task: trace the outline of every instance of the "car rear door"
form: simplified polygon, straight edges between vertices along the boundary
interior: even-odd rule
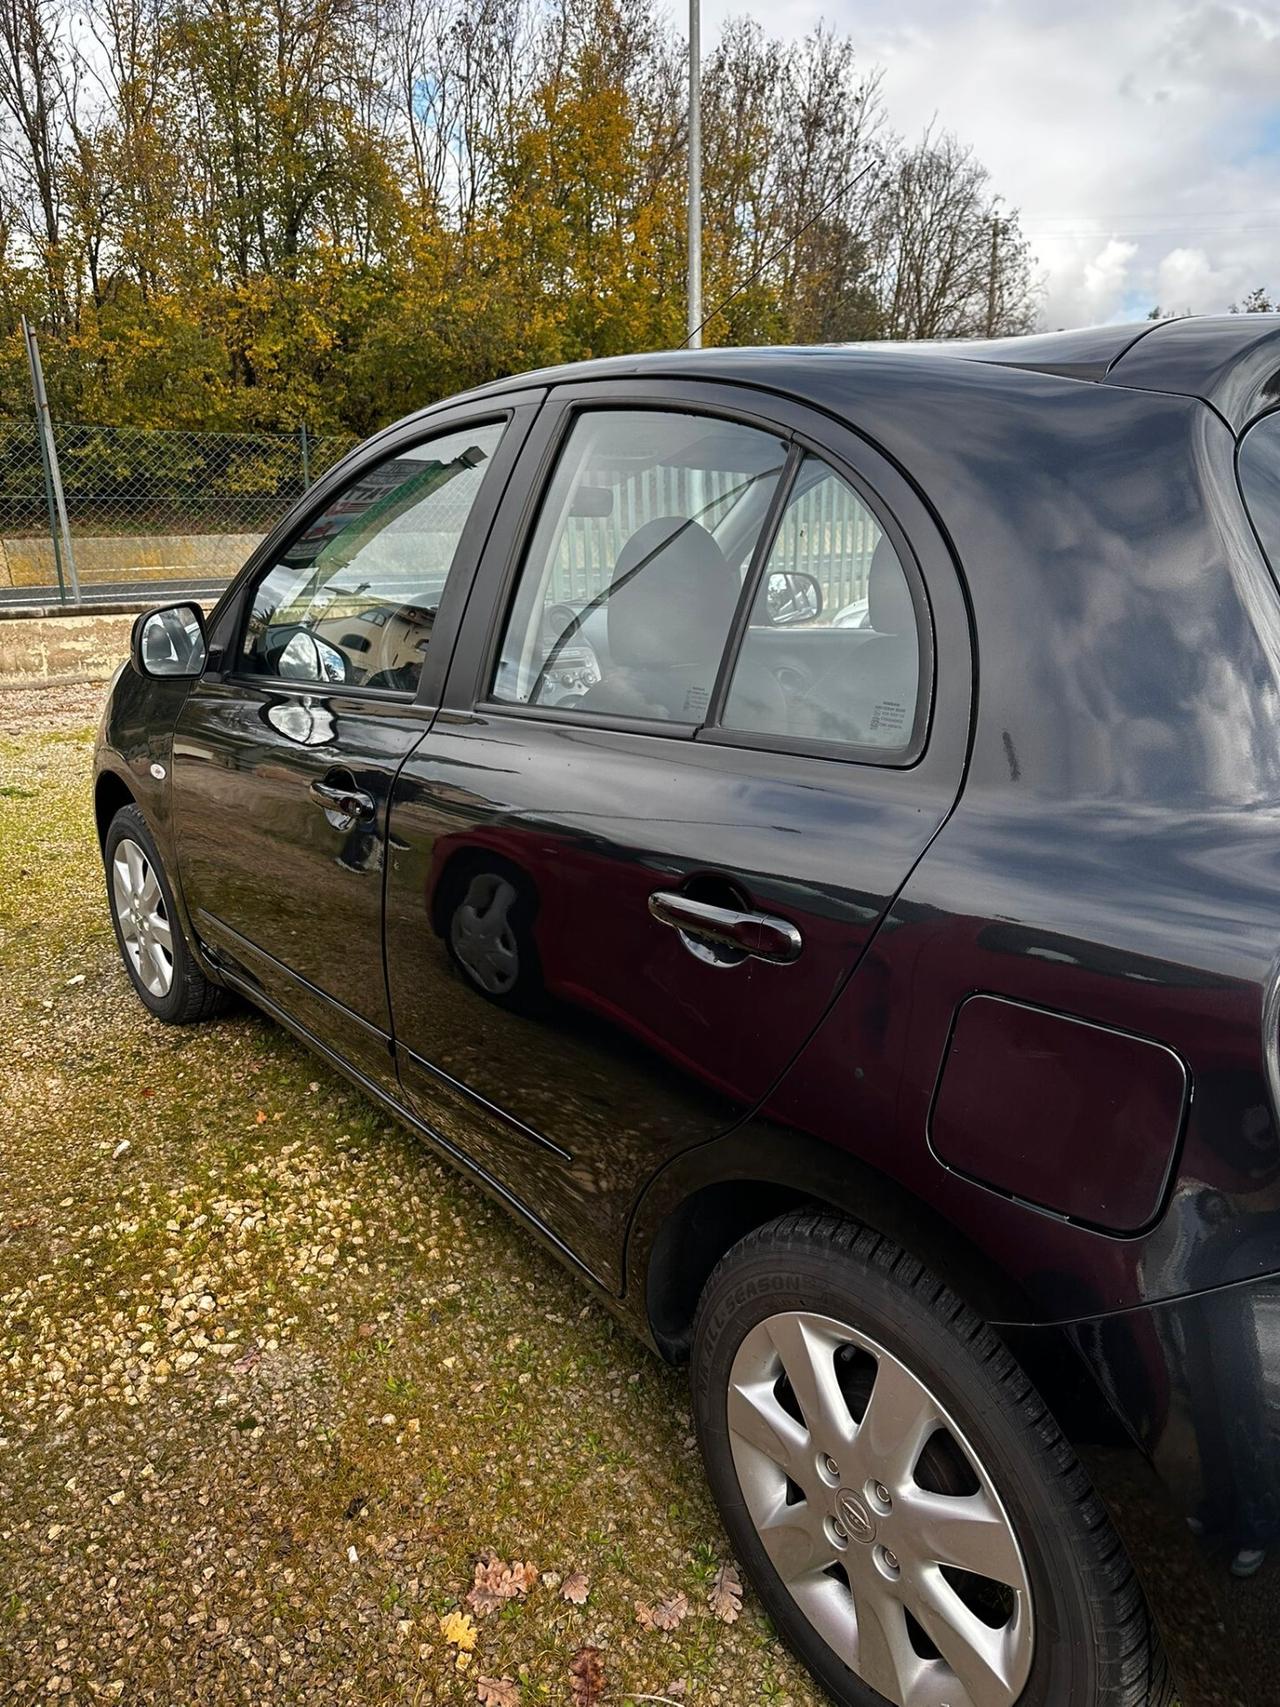
[[[318,485],[308,502],[263,548],[214,620],[208,670],[191,692],[176,724],[172,752],[172,785],[181,882],[196,931],[227,973],[384,1087],[395,1088],[382,949],[382,897],[387,809],[393,779],[407,753],[429,727],[471,575],[537,400],[526,397],[446,410],[390,431]]]
[[[850,431],[798,404],[738,388],[640,381],[559,387],[544,405],[509,485],[472,593],[440,714],[395,781],[386,908],[388,978],[402,1087],[415,1112],[534,1214],[606,1284],[616,1285],[624,1221],[642,1182],[671,1155],[723,1132],[766,1096],[854,970],[888,904],[953,805],[968,739],[971,660],[963,600],[946,547],[908,481]],[[877,548],[883,565],[879,633],[860,614]],[[816,601],[826,614],[801,632]]]

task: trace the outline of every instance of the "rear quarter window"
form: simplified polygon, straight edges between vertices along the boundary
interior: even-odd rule
[[[1241,490],[1250,516],[1274,573],[1280,579],[1280,412],[1262,418],[1246,433],[1240,445],[1238,467]]]

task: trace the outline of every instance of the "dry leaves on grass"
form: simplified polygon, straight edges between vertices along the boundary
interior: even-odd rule
[[[477,1701],[484,1707],[519,1707],[521,1693],[519,1685],[513,1680],[507,1678],[495,1679],[481,1677],[477,1683]]]
[[[644,1602],[635,1602],[637,1619],[645,1630],[674,1631],[683,1621],[689,1610],[688,1598],[680,1591],[651,1606]]]
[[[498,1610],[509,1601],[524,1598],[538,1579],[538,1571],[535,1565],[517,1561],[509,1565],[493,1552],[486,1552],[480,1556],[475,1567],[473,1586],[467,1596],[467,1603],[479,1616],[486,1616]]]
[[[585,1604],[590,1592],[590,1582],[584,1573],[574,1573],[564,1580],[561,1590],[562,1598],[567,1602],[579,1606]]]
[[[604,1666],[601,1651],[593,1646],[585,1646],[578,1651],[570,1665],[570,1690],[573,1707],[597,1707],[602,1700],[604,1685]]]
[[[709,1607],[715,1617],[726,1624],[733,1624],[741,1614],[743,1589],[737,1570],[730,1561],[721,1564],[714,1577],[708,1597]]]

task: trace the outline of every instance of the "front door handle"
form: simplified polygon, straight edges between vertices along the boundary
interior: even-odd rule
[[[697,900],[678,891],[658,891],[650,894],[647,907],[654,918],[678,931],[683,941],[696,953],[698,945],[704,943],[738,956],[751,957],[778,964],[789,964],[797,959],[803,947],[803,939],[798,929],[788,921],[764,914],[718,906]],[[717,960],[718,964],[733,964],[728,960]]]
[[[354,779],[331,781],[317,779],[312,781],[309,788],[310,797],[323,807],[327,818],[336,830],[350,830],[358,824],[372,822],[376,815],[376,806],[371,796],[355,787]]]

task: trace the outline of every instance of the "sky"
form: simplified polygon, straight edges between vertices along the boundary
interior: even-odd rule
[[[752,14],[768,32],[802,36],[822,19],[853,37],[865,61],[883,66],[885,115],[897,132],[916,135],[932,120],[971,143],[1006,203],[1019,210],[1042,286],[1041,319],[1045,328],[1141,319],[1157,304],[1166,311],[1222,312],[1259,284],[1280,296],[1280,0],[950,0],[704,0],[703,39],[709,45],[726,16]]]

